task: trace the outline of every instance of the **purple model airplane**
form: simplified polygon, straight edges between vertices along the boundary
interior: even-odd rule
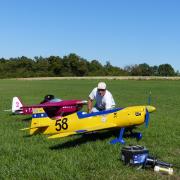
[[[24,105],[18,97],[13,97],[12,104],[12,113],[17,114],[21,114],[25,115],[32,114],[32,109],[35,108],[43,108],[48,115],[48,116],[53,117],[60,117],[71,114],[80,110],[81,108],[82,110],[83,105],[87,104],[87,101],[85,100],[63,100],[55,98],[54,97],[53,95],[47,95],[41,103],[37,105]]]

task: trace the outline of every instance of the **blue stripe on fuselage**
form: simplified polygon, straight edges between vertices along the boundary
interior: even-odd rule
[[[124,108],[114,108],[116,109],[105,110],[97,112],[87,113],[89,114],[83,114],[85,113],[80,111],[78,112],[77,113],[79,119],[84,118],[95,116],[99,115],[103,115],[113,113],[123,109]]]
[[[48,117],[46,113],[35,113],[37,114],[32,114],[32,118],[43,118]]]
[[[76,133],[83,133],[87,131],[88,130],[77,130]]]

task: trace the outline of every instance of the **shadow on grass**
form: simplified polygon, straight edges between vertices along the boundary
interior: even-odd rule
[[[31,135],[27,134],[29,135],[24,135],[23,138],[29,138],[33,136]]]
[[[8,115],[11,117],[16,118],[17,116],[17,119],[15,120],[20,121],[24,121],[24,122],[32,120],[32,116],[28,116],[27,118],[27,115],[14,114],[12,113]]]
[[[99,140],[103,140],[113,137],[115,138],[119,136],[119,129],[114,129],[116,130],[112,130],[100,132],[94,133],[96,132],[85,134],[79,135],[79,137],[78,139],[74,139],[67,142],[65,142],[61,144],[55,145],[50,147],[51,150],[59,150],[63,149],[70,148],[74,147],[79,146],[86,143]],[[133,127],[133,128],[126,129],[125,133],[124,134],[123,138],[136,138],[132,136],[129,132],[129,130],[135,129],[137,129]]]
[[[95,133],[95,132],[87,134],[79,135],[80,137],[77,139],[71,140],[67,142],[65,142],[61,144],[55,145],[50,147],[51,150],[59,150],[63,149],[70,148],[74,147],[79,146],[86,143],[99,140],[104,140],[114,136],[117,137],[119,133],[119,130],[112,130],[110,131],[99,132]]]
[[[25,122],[27,121],[31,121],[32,119],[31,115],[30,117],[28,117],[21,120]]]

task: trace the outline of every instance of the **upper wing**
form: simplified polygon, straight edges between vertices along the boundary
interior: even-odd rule
[[[88,132],[100,130],[105,129],[116,127],[117,125],[113,123],[107,123],[103,124],[100,124],[96,126],[89,128],[84,129],[80,129],[76,131],[70,132],[59,133],[48,137],[50,139],[55,138],[59,138],[68,136],[82,133],[86,133]]]

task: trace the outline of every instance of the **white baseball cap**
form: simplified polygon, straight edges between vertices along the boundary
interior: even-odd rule
[[[105,91],[106,87],[106,84],[103,82],[99,82],[98,85],[98,87],[96,88],[100,89],[104,89]]]

